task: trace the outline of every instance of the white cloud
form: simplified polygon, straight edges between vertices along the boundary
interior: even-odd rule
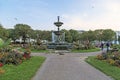
[[[87,30],[92,29],[90,30],[101,29],[107,29],[120,30],[120,2],[117,0],[108,0],[104,1],[104,4],[103,2],[98,4],[100,5],[98,6],[101,6],[97,9],[101,8],[105,9],[102,11],[101,10],[99,14],[100,15],[96,14],[91,17],[89,14],[90,13],[84,12],[83,13],[82,15],[80,14],[75,15],[71,14],[64,14],[62,17],[66,20],[64,21],[65,23],[64,28],[69,29],[80,29],[78,30],[82,29]],[[97,15],[99,16],[96,16]]]

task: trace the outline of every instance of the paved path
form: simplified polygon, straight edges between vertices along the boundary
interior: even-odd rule
[[[94,68],[84,61],[84,59],[88,56],[90,56],[95,55],[100,53],[95,53],[96,52],[92,53],[83,53],[85,54],[79,53],[65,53],[64,55],[54,54],[41,54],[35,53],[31,55],[35,55],[39,56],[37,55],[46,56],[47,58],[47,59],[43,65],[38,71],[34,77],[33,76],[32,80],[112,80],[112,79],[101,72]]]

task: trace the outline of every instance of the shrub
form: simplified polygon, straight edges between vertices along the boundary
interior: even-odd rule
[[[120,60],[115,60],[115,65],[120,67]]]
[[[73,49],[80,50],[84,50],[91,49],[95,49],[96,47],[95,46],[91,44],[87,45],[84,43],[85,44],[81,43],[82,44],[75,42],[73,45]]]
[[[97,59],[102,60],[104,60],[104,58],[102,54],[98,54],[100,55],[97,55]]]
[[[1,74],[5,73],[5,69],[4,71],[1,67],[0,70],[0,74]]]
[[[47,46],[43,45],[36,45],[32,47],[32,49],[41,50],[46,50],[47,48]]]
[[[4,64],[14,64],[15,65],[20,64],[23,58],[23,54],[17,51],[18,50],[14,50],[12,51],[8,52],[10,53],[2,53],[3,56],[0,58],[0,62],[2,62]]]
[[[97,55],[97,59],[102,60],[104,60],[108,58],[108,57],[107,53],[103,52],[101,54]]]
[[[31,55],[30,57],[31,51],[30,49],[26,49],[23,55],[24,59],[30,59]]]
[[[0,45],[1,47],[4,43],[4,42],[0,37]]]
[[[115,65],[115,60],[111,59],[109,59],[106,61],[112,65]]]

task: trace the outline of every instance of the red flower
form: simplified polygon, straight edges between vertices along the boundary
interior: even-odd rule
[[[3,63],[0,63],[0,67],[4,66],[3,65]]]
[[[27,59],[31,58],[30,57],[30,54],[24,54],[23,57]]]

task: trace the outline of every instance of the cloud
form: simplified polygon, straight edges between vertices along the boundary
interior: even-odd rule
[[[69,29],[77,29],[81,30],[79,29],[87,30],[92,29],[90,30],[101,29],[107,29],[120,30],[120,21],[119,23],[120,19],[120,1],[116,0],[107,0],[103,2],[102,1],[100,2],[95,2],[94,5],[97,5],[95,4],[99,5],[99,7],[97,6],[95,10],[97,10],[93,12],[96,12],[91,15],[89,11],[83,12],[80,13],[82,14],[65,14],[61,16],[65,19],[65,23],[64,28]],[[100,10],[99,13],[99,14],[97,14],[98,12],[96,11]]]
[[[57,5],[56,7],[57,1],[55,2],[44,0],[46,1],[40,0],[36,0],[34,1],[30,0],[29,2],[23,1],[18,4],[17,3],[21,0],[14,0],[10,3],[9,4],[10,0],[6,1],[8,2],[4,1],[4,4],[2,8],[2,12],[0,18],[1,18],[1,22],[6,26],[10,26],[15,24],[18,22],[28,23],[29,24],[35,26],[32,28],[38,29],[37,25],[38,26],[40,26],[40,29],[47,30],[47,29],[51,30],[54,26],[56,30],[56,28],[53,24],[54,21],[56,21],[56,16],[59,15],[62,17],[60,19],[63,23],[64,21],[64,25],[60,28],[68,29],[85,30],[89,30],[89,29],[93,30],[98,29],[105,29],[109,28],[115,30],[120,30],[119,28],[120,26],[120,0],[74,0],[66,1],[67,3],[67,5]],[[17,21],[13,19],[17,17]],[[42,26],[44,27],[41,27]]]

